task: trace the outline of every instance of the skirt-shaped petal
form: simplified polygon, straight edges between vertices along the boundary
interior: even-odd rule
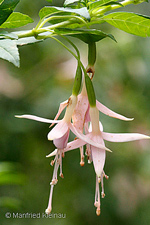
[[[98,148],[94,146],[91,146],[91,151],[94,167],[96,173],[98,177],[100,177],[103,171],[104,165],[105,163],[106,153],[104,149]],[[91,137],[93,141],[103,145],[105,146],[103,139],[100,137],[102,136],[96,135]]]
[[[70,131],[68,127],[68,131],[60,138],[54,139],[53,142],[56,147],[56,148],[60,149],[64,149],[67,145],[69,136],[69,131]]]
[[[48,134],[48,140],[52,140],[61,138],[62,137],[67,133],[68,129],[68,124],[63,120],[59,122]]]
[[[105,150],[97,148],[93,146],[91,146],[91,150],[93,162],[96,175],[99,177],[101,176],[104,166],[105,162],[106,154],[105,155]]]

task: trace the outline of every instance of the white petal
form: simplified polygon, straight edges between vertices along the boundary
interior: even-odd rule
[[[67,146],[69,135],[70,131],[69,133],[70,129],[68,127],[68,131],[66,132],[65,133],[62,137],[54,139],[53,142],[53,143],[56,147],[58,149],[63,149]]]
[[[65,101],[61,103],[60,104],[58,111],[55,117],[55,120],[57,120],[61,113],[65,108],[68,104],[68,100]]]
[[[105,162],[105,156],[106,158],[105,150],[97,148],[93,146],[91,146],[91,150],[93,162],[95,171],[98,177],[100,177],[103,171],[104,166]]]
[[[52,140],[60,138],[65,135],[65,134],[68,130],[68,124],[64,121],[63,120],[57,124],[48,134],[48,140]]]
[[[61,103],[60,104],[58,111],[54,119],[55,120],[57,120],[61,113],[65,108],[68,104],[68,100],[65,101]],[[55,124],[53,122],[53,125],[52,123],[50,127],[51,127]]]
[[[76,149],[86,144],[86,142],[80,139],[77,139],[73,141],[68,143],[65,149],[64,148],[64,152],[70,151],[71,150]]]
[[[104,140],[112,142],[125,142],[137,140],[146,139],[150,139],[150,136],[145,135],[137,133],[110,133],[102,132],[102,136]]]
[[[131,121],[135,118],[128,118],[117,113],[111,110],[98,101],[96,99],[96,105],[98,109],[98,110],[107,115],[111,117],[116,118],[121,120],[130,121]]]
[[[53,120],[47,119],[40,117],[32,115],[22,115],[18,116],[20,115],[15,115],[16,118],[23,118],[37,121],[47,123],[58,123],[62,120]]]
[[[87,143],[96,147],[99,148],[106,150],[110,152],[111,152],[111,150],[107,148],[103,145],[93,141],[88,137],[89,133],[88,135],[84,135],[84,134],[78,132],[72,124],[70,122],[69,126],[72,132],[79,138]]]
[[[45,157],[51,157],[56,155],[58,150],[56,149],[48,155]]]

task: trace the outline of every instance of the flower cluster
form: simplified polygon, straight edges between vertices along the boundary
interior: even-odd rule
[[[80,164],[82,166],[84,166],[84,158],[86,154],[89,163],[93,162],[94,167],[96,175],[96,183],[95,200],[94,204],[96,208],[96,214],[100,216],[100,196],[99,185],[101,182],[101,197],[104,198],[105,197],[103,181],[104,176],[107,180],[108,178],[104,171],[104,167],[106,155],[106,151],[111,152],[111,150],[106,147],[104,141],[105,140],[112,142],[126,142],[135,140],[146,139],[150,138],[150,137],[142,134],[134,133],[109,133],[103,132],[103,128],[102,124],[99,120],[99,111],[111,117],[126,121],[130,121],[134,119],[131,119],[114,112],[96,100],[96,105],[90,104],[88,92],[87,87],[83,81],[82,89],[81,93],[76,94],[72,94],[68,100],[60,104],[58,112],[54,120],[46,119],[31,115],[15,116],[21,118],[25,118],[51,124],[52,127],[55,123],[56,124],[54,128],[48,133],[48,140],[52,140],[57,149],[50,153],[47,157],[55,156],[54,160],[51,161],[51,165],[54,166],[53,176],[52,177],[49,201],[46,211],[47,215],[51,212],[52,208],[52,198],[54,186],[57,184],[58,178],[57,176],[59,167],[60,169],[60,177],[64,178],[63,177],[62,164],[62,159],[65,155],[66,152],[79,148],[81,157]],[[73,132],[76,138],[72,141],[68,143],[69,135],[70,131]],[[66,108],[65,114],[63,120],[58,120],[60,113]],[[86,149],[85,154],[83,146],[86,145]]]

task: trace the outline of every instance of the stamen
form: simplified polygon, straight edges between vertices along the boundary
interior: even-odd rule
[[[64,150],[63,148],[62,153],[62,157],[63,159],[65,155]]]
[[[104,190],[103,175],[103,173],[102,171],[101,178],[101,184],[102,190],[101,195],[103,199],[105,197]]]
[[[108,181],[109,178],[110,177],[106,175],[104,171],[103,172],[103,177],[105,177]]]
[[[63,179],[62,166],[62,150],[60,150],[59,158],[60,170],[60,177],[62,177]]]
[[[52,198],[54,185],[51,185],[50,194],[49,198],[48,207],[45,211],[46,214],[50,214],[50,213],[52,209]]]
[[[57,154],[54,160],[55,160],[55,164],[53,174],[52,180],[50,184],[50,185],[54,185],[57,184],[58,179],[57,178],[57,174],[59,166],[58,159],[58,152]]]
[[[57,159],[58,155],[58,150],[56,154],[56,155],[54,159],[54,161],[53,159],[50,164],[52,167]]]
[[[87,158],[89,165],[92,161],[92,157],[91,153],[90,146],[88,143],[86,146],[86,153],[85,153],[87,156]]]
[[[100,213],[100,198],[99,185],[98,178],[96,174],[96,185],[95,198],[95,203],[94,204],[96,208],[97,208],[96,213],[99,217]]]
[[[81,159],[80,164],[82,166],[84,166],[84,157],[83,146],[81,146],[80,149],[80,155]]]

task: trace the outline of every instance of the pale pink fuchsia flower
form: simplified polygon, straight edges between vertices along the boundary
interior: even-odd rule
[[[105,140],[116,142],[123,142],[135,140],[145,139],[150,138],[148,136],[140,134],[117,134],[107,133],[103,132],[102,127],[100,131],[99,120],[99,113],[97,108],[95,107],[91,107],[89,112],[90,114],[91,121],[92,127],[92,131],[90,134],[90,138],[94,141],[100,143],[104,146],[105,146],[104,141]],[[95,202],[94,204],[97,209],[96,211],[97,215],[100,215],[100,201],[99,184],[101,181],[102,191],[102,197],[103,199],[105,195],[104,190],[103,179],[104,175],[107,179],[107,177],[103,171],[105,162],[106,154],[105,150],[103,149],[98,148],[94,146],[91,146],[91,153],[94,167],[96,175],[96,187],[95,198]]]
[[[48,215],[52,209],[52,198],[54,186],[58,181],[57,177],[59,166],[60,168],[60,177],[64,178],[63,177],[62,168],[62,157],[64,157],[64,153],[73,149],[80,148],[80,152],[81,158],[80,165],[83,166],[84,164],[84,155],[83,146],[86,145],[86,154],[88,158],[88,162],[93,162],[94,167],[96,175],[96,183],[95,200],[94,204],[97,209],[96,211],[97,215],[100,215],[100,200],[99,183],[101,183],[102,191],[102,199],[105,196],[104,191],[103,177],[108,178],[108,177],[104,172],[104,167],[106,156],[106,151],[110,151],[105,145],[104,140],[115,142],[122,142],[149,138],[148,136],[140,134],[115,134],[103,132],[103,127],[99,120],[99,111],[111,117],[127,121],[133,120],[114,112],[105,106],[101,102],[96,101],[96,107],[90,107],[84,82],[83,84],[82,92],[78,96],[71,95],[68,101],[61,103],[57,114],[56,115],[54,120],[51,120],[31,115],[26,115],[18,116],[16,117],[30,119],[38,121],[52,124],[50,127],[56,123],[55,127],[48,133],[48,140],[52,140],[57,149],[51,153],[46,157],[55,156],[54,160],[52,160],[51,165],[54,165],[54,168],[52,180],[50,184],[51,186],[48,208],[45,210]],[[76,135],[77,139],[69,143],[68,142],[70,130]],[[66,111],[63,120],[57,120],[61,113],[66,107]],[[70,122],[72,118],[73,123]]]
[[[78,96],[77,104],[76,105],[72,115],[72,119],[74,128],[76,128],[77,131],[83,133],[84,128],[85,130],[85,134],[87,129],[86,128],[89,121],[90,123],[89,107],[90,109],[88,98],[86,89],[85,84],[85,82],[83,82],[83,85],[81,93]],[[99,111],[111,117],[113,117],[121,120],[130,121],[134,119],[132,118],[128,118],[117,113],[111,110],[98,101],[96,101],[96,105]],[[57,114],[55,118],[55,120],[58,119],[58,118],[67,105],[68,104],[67,101],[63,101],[65,102],[61,103]],[[81,146],[80,149],[80,155],[81,159],[80,164],[82,166],[84,166],[84,161],[83,146]],[[86,153],[89,158],[89,163],[90,161],[90,155],[88,150],[89,148],[87,143],[87,149]],[[52,123],[51,127],[53,125]]]
[[[63,177],[62,168],[62,158],[63,150],[67,145],[70,129],[79,139],[80,137],[82,145],[88,141],[88,143],[100,148],[110,151],[104,146],[100,144],[102,143],[96,143],[93,141],[88,137],[77,131],[77,129],[72,125],[71,120],[72,115],[77,102],[77,97],[73,95],[69,98],[69,99],[67,103],[67,108],[63,119],[61,120],[51,120],[35,116],[31,115],[27,115],[17,116],[16,117],[20,118],[24,118],[38,121],[46,123],[57,123],[57,124],[48,134],[48,140],[53,140],[54,145],[55,145],[58,150],[54,161],[53,164],[55,163],[53,176],[52,180],[51,185],[50,197],[48,207],[46,211],[46,213],[50,213],[51,211],[51,207],[53,188],[54,186],[57,182],[57,174],[59,166],[60,166],[60,176]],[[62,108],[64,107],[63,105]]]
[[[124,134],[111,133],[107,133],[103,132],[103,127],[101,123],[99,121],[99,113],[97,108],[95,107],[91,107],[89,112],[91,120],[91,125],[88,129],[88,133],[84,137],[89,138],[95,142],[100,144],[104,147],[105,147],[104,140],[107,140],[113,142],[124,142],[143,139],[148,139],[149,137],[145,135],[136,133]],[[103,177],[108,178],[104,171],[104,167],[106,156],[106,152],[104,148],[99,148],[93,145],[88,145],[88,155],[93,163],[96,175],[96,183],[95,200],[94,204],[97,209],[96,211],[97,215],[100,215],[100,200],[99,183],[101,182],[102,191],[101,194],[103,199],[105,195],[104,190]],[[88,143],[88,139],[84,141],[80,139],[77,139],[67,144],[66,148],[64,148],[63,153],[63,154],[68,151],[78,148],[80,148],[84,145]],[[50,157],[58,154],[59,150],[56,149],[51,153],[46,157]]]

